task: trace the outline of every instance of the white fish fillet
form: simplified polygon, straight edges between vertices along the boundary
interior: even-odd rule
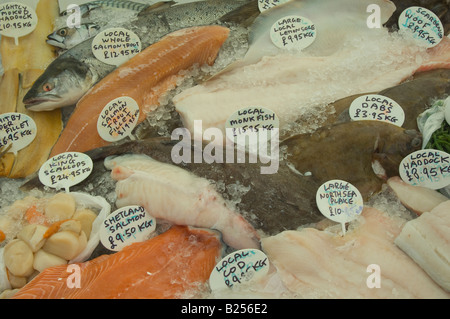
[[[428,273],[430,277],[444,289],[450,293],[450,201],[447,201],[437,206],[430,212],[426,212],[417,218],[408,222],[403,228],[401,233],[395,240],[395,244],[408,254],[410,257]]]
[[[112,178],[118,181],[116,185],[117,206],[122,207],[130,205],[142,205],[153,217],[166,220],[179,225],[186,225],[198,227],[218,229],[222,234],[224,242],[235,249],[254,248],[260,248],[258,235],[251,225],[239,214],[228,208],[223,198],[206,179],[199,177],[176,166],[159,162],[145,155],[124,155],[105,159],[105,166],[112,171]]]
[[[262,239],[262,249],[277,269],[286,287],[293,292],[300,298],[380,298],[449,298],[450,295],[443,290],[412,260],[394,244],[394,239],[400,232],[405,220],[399,218],[395,219],[373,208],[365,207],[361,219],[360,225],[353,230],[348,231],[344,237],[329,232],[308,228],[298,231],[285,231],[275,236]],[[380,288],[369,288],[367,284],[372,273],[367,271],[368,266],[375,264],[380,267]]]

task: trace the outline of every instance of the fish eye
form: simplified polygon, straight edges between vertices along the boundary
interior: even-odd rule
[[[63,29],[58,30],[57,34],[60,36],[66,36],[67,34],[67,29],[65,28],[61,28]]]
[[[53,84],[49,83],[45,83],[43,86],[43,90],[46,92],[48,92],[52,90],[53,90],[54,87]]]

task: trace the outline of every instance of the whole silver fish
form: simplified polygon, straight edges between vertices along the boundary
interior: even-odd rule
[[[51,45],[59,48],[67,50],[88,39],[94,36],[99,33],[101,28],[98,24],[94,23],[85,23],[80,25],[80,27],[72,27],[74,28],[67,27],[61,28],[48,35],[46,42]]]
[[[147,8],[150,5],[146,4],[124,0],[96,0],[79,5],[80,12],[81,16],[85,17],[88,13],[95,9],[102,8],[111,8],[124,9],[136,11],[141,11]],[[67,16],[72,12],[69,10],[65,10],[61,12],[61,16]]]
[[[116,67],[102,62],[95,58],[91,49],[93,38],[90,38],[62,54],[51,63],[26,94],[23,101],[27,109],[34,111],[45,111],[75,104],[92,86],[112,71]],[[195,26],[217,24],[226,22],[235,23],[250,23],[259,14],[257,0],[209,0],[183,4],[171,5],[167,8],[158,6],[154,9],[150,7],[139,14],[136,19],[120,26],[130,30],[137,34],[141,41],[141,45],[143,49],[156,42],[164,36],[179,29]]]

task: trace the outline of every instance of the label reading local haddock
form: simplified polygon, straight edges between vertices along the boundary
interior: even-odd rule
[[[270,30],[270,37],[274,45],[282,49],[292,49],[301,50],[306,48],[314,42],[316,38],[316,28],[312,21],[302,16],[286,16],[273,24]]]
[[[373,94],[375,95],[366,95],[356,98],[352,103],[349,109],[349,115],[352,120],[375,120],[390,123],[400,127],[403,125],[405,118],[404,112],[401,106],[390,98],[380,95]]]
[[[32,118],[25,114],[11,112],[13,113],[5,113],[0,115],[0,153],[6,150],[15,154],[16,156],[18,151],[24,148],[30,144],[35,139],[37,132],[37,128],[35,123]]]
[[[14,2],[10,2],[0,5],[0,34],[7,37],[11,37],[15,39],[15,44],[18,45],[18,38],[26,35],[32,32],[36,27],[38,22],[38,18],[34,9],[27,5],[22,3]]]
[[[290,1],[291,0],[258,0],[258,7],[260,11],[261,12],[265,11],[271,8],[276,6]]]

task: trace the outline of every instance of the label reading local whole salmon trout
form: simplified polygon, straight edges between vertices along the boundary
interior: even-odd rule
[[[97,129],[101,138],[108,142],[116,142],[128,136],[131,138],[132,131],[136,125],[139,115],[139,107],[136,101],[130,97],[123,96],[115,99],[109,102],[103,109],[97,121]]]
[[[269,262],[267,256],[262,251],[255,249],[244,249],[233,252],[225,257],[217,263],[209,278],[209,282],[211,290],[217,290],[225,288],[230,288],[236,285],[247,284],[254,282],[268,273],[269,267]]]
[[[306,48],[314,42],[316,38],[316,28],[312,21],[304,17],[298,16],[286,16],[273,24],[270,31],[270,37],[274,45],[282,49],[292,49],[301,50]]]
[[[414,185],[425,187],[432,189],[439,189],[448,186],[450,183],[450,155],[445,152],[433,149],[424,149],[412,153],[403,159],[399,167],[399,173],[402,180],[411,185],[416,186]]]
[[[89,176],[93,169],[93,163],[91,158],[86,154],[78,152],[65,152],[55,156],[46,161],[41,167],[39,171],[39,179],[41,183],[49,187],[57,189],[64,189],[69,193],[69,188],[81,182]]]
[[[92,52],[97,59],[108,64],[118,66],[122,64],[130,59],[141,51],[141,42],[138,36],[132,31],[122,28],[109,28],[96,35],[92,42]]]
[[[0,5],[0,34],[4,36],[11,37],[15,39],[15,44],[18,45],[18,38],[26,35],[32,32],[36,27],[38,22],[38,18],[36,13],[34,9],[27,5],[22,3],[14,2],[9,2],[4,4]]]
[[[404,10],[399,17],[398,21],[399,29],[404,31],[414,39],[417,44],[429,48],[438,45],[443,38],[444,34],[444,30],[441,20],[431,11],[422,7],[413,6]]]
[[[33,119],[26,114],[18,113],[5,113],[0,115],[0,153],[6,151],[14,153],[16,156],[18,151],[24,148],[30,144],[35,138],[37,133],[37,128],[35,123]]]
[[[100,239],[102,244],[108,249],[114,251],[121,251],[124,247],[136,242],[140,242],[148,239],[149,235],[155,231],[156,227],[156,220],[141,206],[128,206],[119,209],[106,217],[103,222],[100,231]]]
[[[339,180],[331,180],[321,185],[317,191],[316,196],[316,202],[320,211],[325,217],[341,224],[343,233],[345,236],[345,223],[352,221],[360,215],[363,209],[363,199],[361,194],[355,186],[345,181]]]
[[[405,119],[405,115],[401,106],[390,98],[380,95],[365,95],[355,99],[352,103],[349,109],[349,115],[352,120],[378,120],[396,125],[400,127],[403,125]]]
[[[262,12],[276,6],[290,1],[291,0],[258,0],[258,7],[260,11],[261,12]]]

